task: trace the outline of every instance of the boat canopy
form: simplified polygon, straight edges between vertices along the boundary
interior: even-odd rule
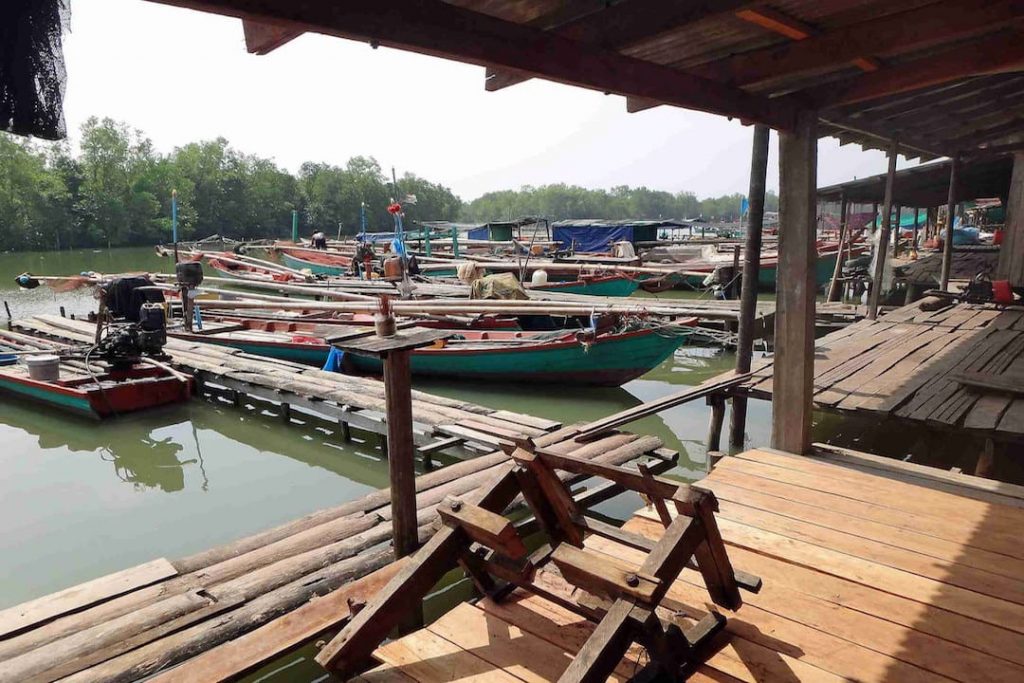
[[[645,241],[654,241],[658,239],[658,231],[663,228],[676,228],[689,227],[691,222],[676,220],[615,220],[575,219],[555,222],[551,224],[554,241],[559,242],[565,248],[574,247],[576,251],[591,252],[600,252],[607,251],[612,243],[622,241],[634,243]]]

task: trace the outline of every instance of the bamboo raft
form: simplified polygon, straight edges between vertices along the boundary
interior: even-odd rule
[[[1024,556],[1017,534],[1024,521],[1024,488],[852,452],[819,452],[814,458],[761,449],[723,459],[710,476],[695,485],[712,491],[719,501],[718,524],[731,559],[764,580],[760,593],[744,595],[744,607],[731,613],[709,659],[688,679],[702,682],[886,681],[1020,681],[1024,675]],[[429,626],[376,649],[375,659],[382,664],[360,680],[435,683],[457,680],[555,682],[594,631],[594,624],[559,605],[519,590],[504,600],[464,603]],[[585,546],[615,562],[639,563],[648,555],[636,545],[656,543],[665,531],[657,510],[650,507],[638,511],[621,529],[632,534],[625,543],[594,535],[586,539]],[[687,568],[670,588],[663,604],[683,613],[686,626],[707,615],[707,592],[699,572]],[[647,654],[634,644],[609,680],[629,680],[647,662]],[[572,588],[557,574],[547,573],[540,579],[549,591],[563,598],[573,598]]]
[[[864,320],[817,340],[814,379],[814,403],[819,409],[899,419],[943,430],[972,432],[977,436],[1018,443],[1024,439],[1024,307],[1001,309],[989,305],[944,303],[935,310],[922,310],[938,303],[929,298],[891,312],[874,321]],[[772,365],[765,364],[755,372],[751,380],[731,390],[757,398],[772,397]]]
[[[0,612],[0,681],[133,681],[165,670],[155,681],[220,681],[230,679],[314,637],[341,625],[408,560],[392,563],[390,493],[386,489],[328,510],[323,510],[262,533],[176,561],[161,558]],[[422,541],[435,530],[436,507],[447,495],[469,498],[509,470],[509,457],[499,451],[417,477],[417,520]],[[662,472],[673,464],[678,454],[663,448],[660,439],[615,432],[582,446],[572,440],[580,431],[576,425],[535,437],[536,444],[593,462],[620,465],[643,457],[647,471]],[[607,484],[573,492],[578,505],[585,507],[610,498],[622,489]],[[532,518],[518,523],[524,534],[535,528]],[[577,484],[582,477],[563,477],[568,484]]]

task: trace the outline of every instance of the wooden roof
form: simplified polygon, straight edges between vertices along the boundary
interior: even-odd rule
[[[947,204],[951,161],[944,160],[898,171],[894,183],[893,202],[906,207],[933,207]],[[1006,156],[988,157],[961,162],[958,174],[956,201],[962,201],[993,197],[1004,199],[1008,196],[1013,164],[1012,158]],[[882,174],[824,187],[818,189],[818,201],[840,201],[844,194],[848,201],[859,203],[882,203],[884,199],[886,175]]]
[[[786,129],[793,127],[798,110],[818,110],[822,134],[880,149],[897,137],[905,154],[928,159],[1000,144],[1011,150],[1024,141],[1024,41],[1021,34],[1022,0],[722,0],[683,2],[660,0],[422,0],[412,3],[395,0],[306,0],[153,0],[244,18],[248,50],[262,55],[305,31],[314,31],[487,66],[486,88],[497,91],[535,76],[626,96],[630,112],[668,103]]]

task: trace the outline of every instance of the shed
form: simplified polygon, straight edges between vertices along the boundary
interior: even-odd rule
[[[560,243],[563,248],[573,248],[578,251],[589,252],[606,252],[614,242],[627,241],[635,245],[639,242],[657,241],[659,229],[687,227],[689,223],[673,220],[621,220],[575,219],[559,221],[552,223],[553,240]]]

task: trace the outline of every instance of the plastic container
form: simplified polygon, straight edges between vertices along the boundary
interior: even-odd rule
[[[396,280],[402,278],[402,261],[400,257],[392,257],[384,260],[384,275],[385,279],[392,279]]]
[[[30,378],[37,381],[46,381],[51,382],[59,380],[59,375],[60,361],[58,356],[52,355],[37,355],[33,356],[27,356],[26,361]]]
[[[389,315],[384,315],[378,312],[374,314],[374,325],[377,336],[384,337],[391,337],[395,336],[397,330],[396,325],[396,321],[394,317]]]
[[[531,282],[532,286],[542,286],[548,284],[548,275],[546,271],[542,270],[536,270],[532,273]]]

